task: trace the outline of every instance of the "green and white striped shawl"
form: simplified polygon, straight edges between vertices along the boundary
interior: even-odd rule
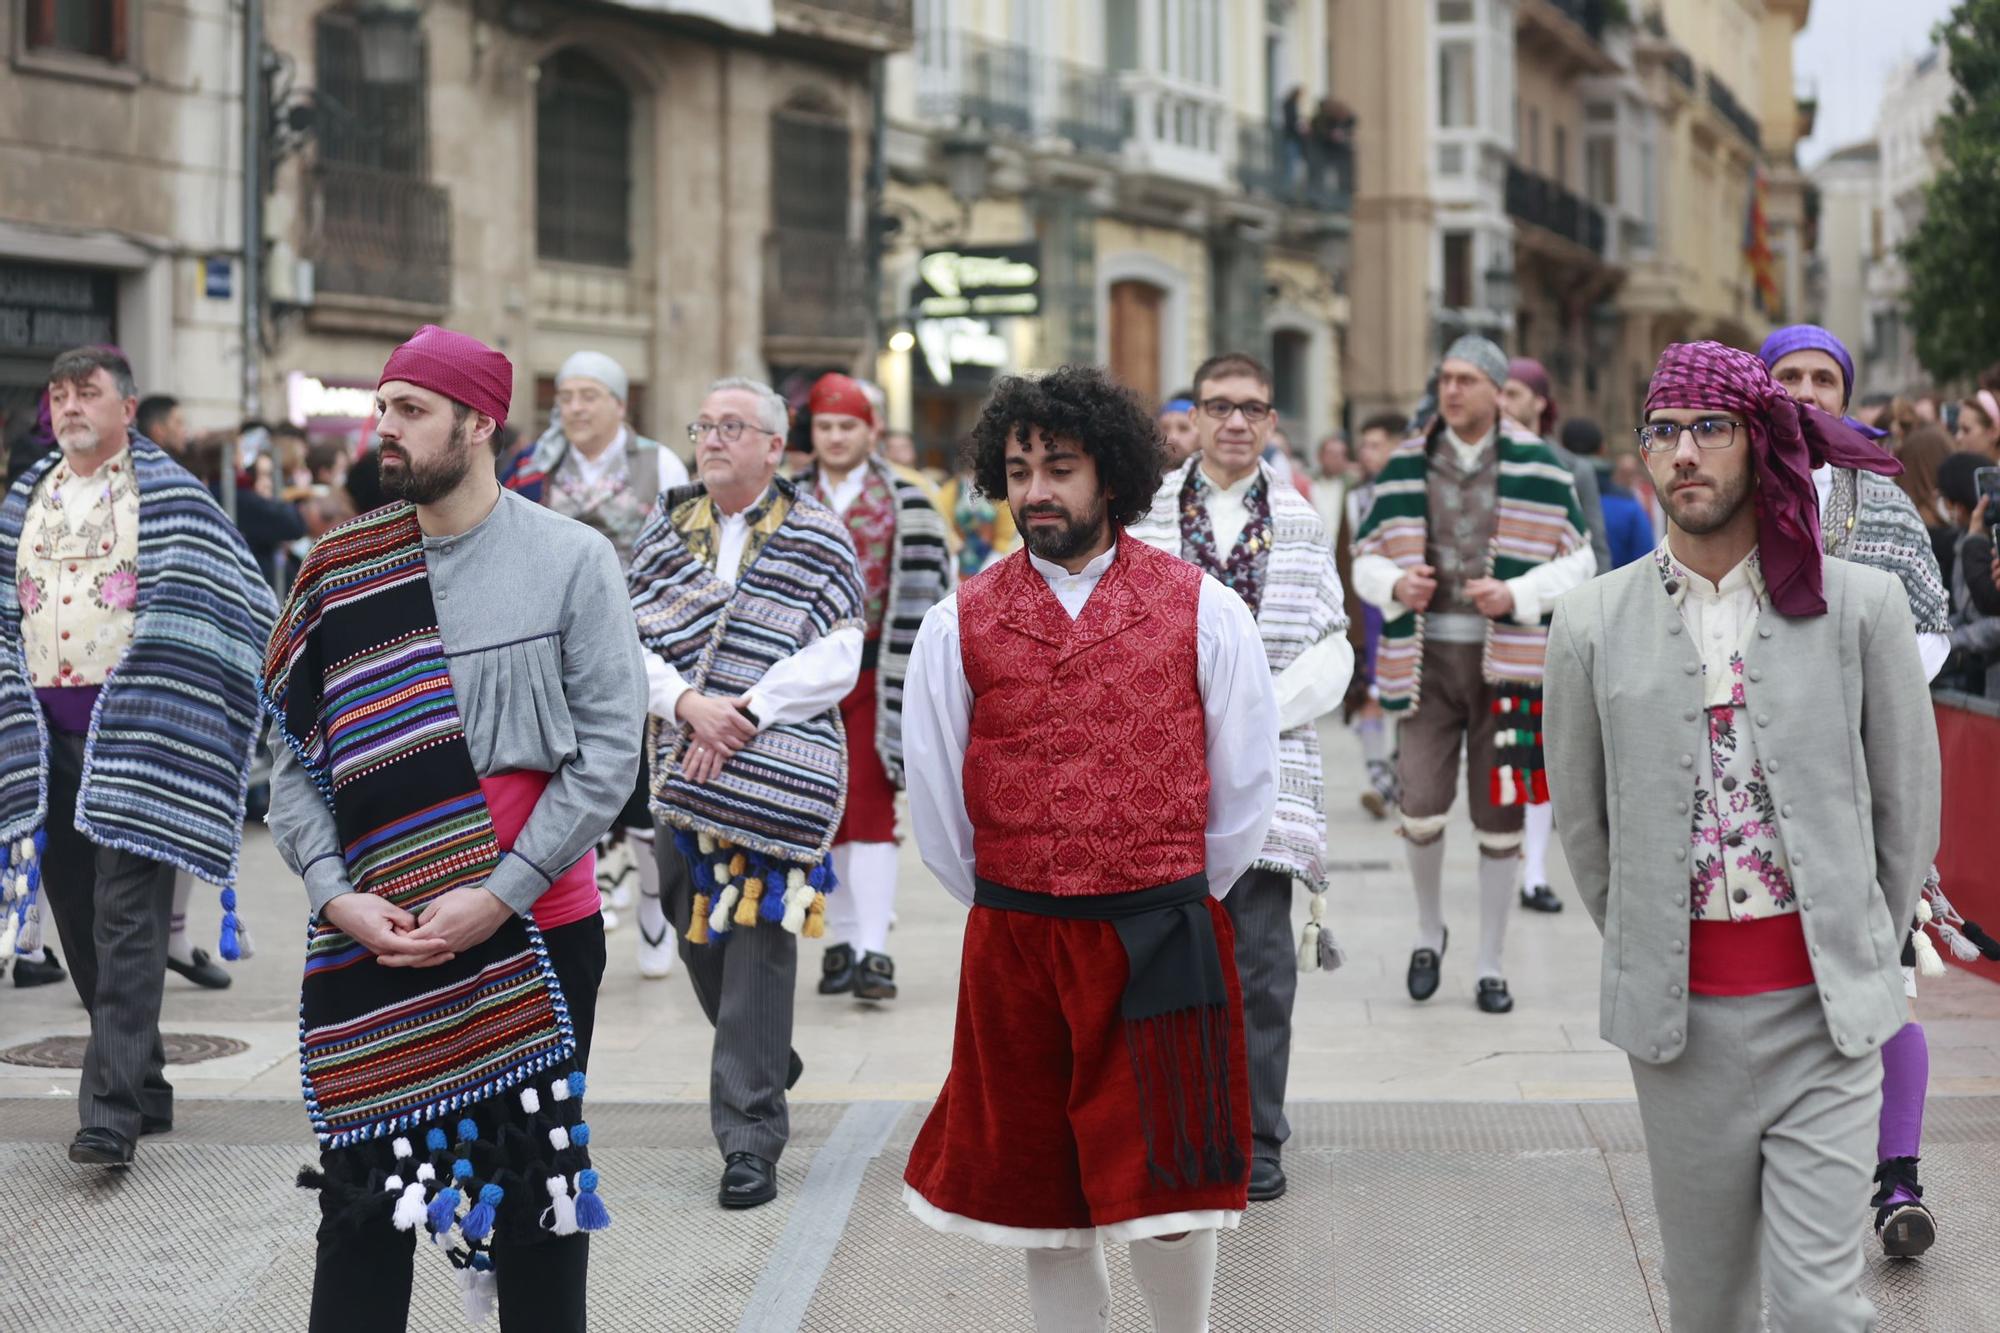
[[[1260,463],[1269,501],[1271,542],[1257,623],[1274,678],[1318,642],[1347,633],[1344,596],[1330,540],[1317,510],[1288,482],[1278,479],[1267,464]],[[1316,719],[1281,733],[1279,747],[1279,784],[1276,814],[1255,866],[1304,880],[1312,893],[1326,890],[1323,767]],[[1193,459],[1165,475],[1149,512],[1126,530],[1128,534],[1166,553],[1181,557],[1180,499]]]
[[[672,518],[678,507],[707,493],[699,483],[665,492],[637,542],[628,577],[641,643],[675,667],[692,687],[708,695],[734,699],[756,685],[773,665],[841,628],[862,628],[862,591],[855,555],[845,524],[831,510],[780,476],[772,482],[786,511],[780,524],[729,584],[692,553]],[[793,865],[815,867],[825,860],[845,804],[846,740],[837,706],[802,722],[764,727],[709,783],[696,785],[685,778],[680,765],[687,729],[649,718],[651,811],[668,825]]]
[[[877,705],[875,746],[892,783],[900,789],[904,783],[902,736],[903,690],[914,645],[926,612],[951,592],[956,582],[955,564],[949,550],[944,521],[921,488],[899,476],[881,458],[871,457],[866,464],[890,486],[895,502],[896,530],[892,549],[890,582],[876,666]],[[816,469],[799,478],[800,488],[811,495],[816,489]]]
[[[1571,473],[1540,440],[1502,425],[1498,439],[1498,496],[1496,528],[1487,574],[1506,581],[1587,545],[1586,525]],[[1400,444],[1375,481],[1374,499],[1357,535],[1355,554],[1384,556],[1405,569],[1424,563],[1428,544],[1428,474],[1431,449],[1445,447],[1442,423],[1427,437],[1414,437]],[[1393,712],[1414,712],[1420,698],[1424,615],[1411,613],[1386,622],[1377,660],[1377,686],[1384,709]],[[1489,620],[1483,658],[1484,677],[1493,683],[1541,684],[1550,610],[1537,625],[1525,625]]]

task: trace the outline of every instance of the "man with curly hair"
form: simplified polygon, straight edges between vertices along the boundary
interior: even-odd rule
[[[1216,1263],[1216,1229],[1236,1225],[1246,1201],[1252,1125],[1231,919],[1219,901],[1258,856],[1274,814],[1278,765],[1276,696],[1257,626],[1241,597],[1210,576],[1124,532],[1146,512],[1160,483],[1163,451],[1153,417],[1099,369],[1075,367],[1000,382],[971,439],[973,470],[982,493],[1009,501],[1027,545],[963,584],[928,613],[915,646],[904,707],[913,826],[926,864],[971,912],[966,931],[952,1072],[909,1157],[905,1200],[932,1227],[1026,1250],[1031,1304],[1040,1330],[1104,1330],[1111,1301],[1102,1244],[1129,1242],[1134,1273],[1158,1330],[1204,1330]]]
[[[1255,617],[1271,668],[1279,710],[1281,782],[1277,811],[1264,847],[1226,898],[1236,936],[1236,961],[1245,996],[1254,1144],[1249,1199],[1276,1200],[1287,1190],[1280,1154],[1290,1131],[1283,1110],[1298,973],[1338,967],[1341,956],[1324,921],[1326,824],[1317,719],[1341,706],[1354,665],[1342,582],[1326,526],[1311,502],[1283,480],[1261,455],[1279,420],[1271,401],[1271,375],[1262,363],[1243,353],[1223,353],[1207,360],[1195,373],[1199,453],[1167,474],[1148,515],[1131,529],[1134,536],[1198,566],[1240,595]],[[1294,880],[1303,882],[1312,898],[1304,937],[1295,948],[1291,929]]]

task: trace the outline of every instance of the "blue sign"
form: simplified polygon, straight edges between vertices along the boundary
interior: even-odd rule
[[[211,257],[205,260],[204,273],[204,293],[207,298],[228,300],[232,295],[233,261],[227,257]]]

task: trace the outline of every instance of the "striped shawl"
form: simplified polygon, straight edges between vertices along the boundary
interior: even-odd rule
[[[1330,542],[1316,509],[1292,486],[1277,479],[1268,464],[1261,464],[1270,511],[1270,546],[1257,622],[1274,678],[1320,641],[1347,633],[1344,595]],[[1302,879],[1313,893],[1326,890],[1323,767],[1316,719],[1281,733],[1279,747],[1279,787],[1276,813],[1256,866]],[[1148,514],[1128,529],[1129,534],[1171,555],[1182,556],[1181,495],[1194,459],[1165,475]]]
[[[871,456],[866,465],[891,487],[896,507],[896,530],[891,556],[891,581],[876,665],[877,708],[875,746],[892,783],[900,789],[904,783],[902,736],[903,690],[915,641],[926,612],[951,592],[955,584],[955,563],[950,554],[944,520],[920,487],[898,475],[884,460]],[[808,472],[798,483],[809,494],[815,490],[816,472]]]
[[[641,642],[706,695],[733,699],[755,686],[772,666],[838,629],[862,627],[862,589],[851,542],[840,517],[785,478],[776,478],[774,503],[787,507],[782,521],[740,571],[736,584],[727,583],[690,549],[680,529],[706,501],[706,488],[698,483],[666,492],[638,541],[629,580]],[[688,732],[654,717],[649,722],[651,808],[662,821],[678,829],[795,866],[818,867],[825,861],[844,806],[846,773],[845,739],[839,711],[832,707],[805,722],[765,727],[708,784],[692,784],[682,774],[680,761]]]
[[[237,530],[202,485],[153,442],[133,432],[130,449],[140,500],[137,619],[131,646],[103,686],[91,719],[76,817],[77,830],[95,843],[173,865],[209,882],[229,887],[236,877],[251,754],[259,725],[258,676],[277,605]],[[18,479],[0,508],[0,844],[0,877],[21,869],[23,845],[40,832],[47,808],[47,731],[27,671],[17,587],[17,551],[30,497],[60,456],[51,453]]]
[[[1570,473],[1541,441],[1503,424],[1498,439],[1498,498],[1496,533],[1490,553],[1488,576],[1506,581],[1587,545],[1586,524]],[[1373,500],[1357,535],[1355,554],[1384,556],[1405,569],[1424,563],[1428,544],[1428,474],[1430,449],[1445,447],[1442,423],[1427,437],[1414,437],[1399,445],[1375,482]],[[1417,612],[1386,622],[1377,659],[1377,683],[1382,705],[1390,712],[1414,712],[1420,699],[1424,616]],[[1540,688],[1549,614],[1538,624],[1524,626],[1501,620],[1489,620],[1483,657],[1483,673],[1489,682]]]
[[[1904,587],[1918,634],[1950,632],[1950,605],[1929,534],[1913,503],[1891,477],[1839,467],[1833,471],[1830,499],[1822,516],[1823,543],[1828,554],[1895,574]]]

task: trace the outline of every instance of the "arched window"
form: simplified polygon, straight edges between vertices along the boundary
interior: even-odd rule
[[[543,259],[619,267],[628,266],[631,256],[630,226],[632,99],[623,84],[601,63],[579,50],[563,50],[542,63],[537,89],[537,250]]]

